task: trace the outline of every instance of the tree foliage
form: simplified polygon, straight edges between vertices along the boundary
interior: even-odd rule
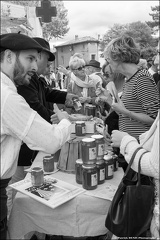
[[[56,6],[57,11],[57,15],[56,17],[52,17],[52,21],[49,23],[45,23],[41,22],[43,31],[43,37],[48,41],[49,41],[53,38],[63,38],[69,30],[68,23],[69,25],[69,22],[67,18],[68,12],[68,11],[64,6],[63,1],[59,0],[60,1],[56,0],[57,1],[51,1],[51,5],[54,6]],[[32,6],[38,7],[36,6],[41,6],[41,1],[7,1],[9,2],[25,6],[34,7]]]
[[[57,9],[57,16],[53,18],[52,17],[52,22],[48,23],[44,23],[42,24],[43,30],[43,35],[46,40],[49,41],[53,38],[63,38],[69,30],[68,25],[69,22],[67,18],[68,10],[66,10],[62,1],[55,1],[55,5]]]
[[[148,57],[146,53],[145,52],[146,50],[144,49],[149,49],[149,51],[150,55],[154,55],[156,44],[157,46],[157,40],[156,40],[152,37],[152,33],[150,27],[145,23],[138,21],[139,22],[135,22],[128,24],[123,25],[121,24],[114,24],[112,28],[107,31],[104,35],[103,39],[100,44],[100,50],[103,51],[104,51],[104,49],[111,40],[120,36],[123,34],[126,34],[134,38],[135,40],[139,45],[144,55]]]
[[[152,13],[150,13],[148,14],[152,17],[153,21],[150,21],[146,22],[149,27],[153,29],[155,27],[159,27],[159,22],[160,10],[160,6],[159,5],[154,7],[151,6]]]

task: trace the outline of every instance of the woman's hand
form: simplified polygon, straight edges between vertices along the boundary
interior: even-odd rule
[[[117,114],[120,113],[124,115],[127,115],[128,111],[125,107],[121,99],[119,97],[118,103],[115,99],[114,97],[111,105],[111,109],[115,111]]]
[[[123,137],[127,135],[128,135],[128,133],[116,130],[113,130],[111,136],[111,143],[112,141],[111,146],[114,147],[120,147],[121,142]]]
[[[91,101],[91,97],[79,97],[80,102],[83,103],[90,103]]]

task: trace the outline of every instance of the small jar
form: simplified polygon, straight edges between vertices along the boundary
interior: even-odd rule
[[[42,168],[40,167],[35,167],[31,169],[31,181],[33,186],[38,187],[42,186],[44,182],[44,173]]]
[[[51,156],[47,156],[43,157],[43,166],[44,172],[53,172],[54,170],[54,155],[52,154]]]
[[[114,166],[114,171],[117,171],[118,169],[118,164],[119,166],[118,161],[118,156],[115,154],[112,155]]]
[[[84,121],[76,121],[75,126],[75,132],[76,136],[84,136],[86,134],[85,123]]]
[[[104,145],[105,143],[103,135],[97,134],[99,135],[92,135],[91,138],[94,138],[96,142],[96,155],[97,153],[96,157],[97,155],[97,160],[103,160],[104,154]]]
[[[113,159],[112,155],[108,154],[106,155],[104,155],[105,167],[105,178],[106,180],[114,178],[113,177],[113,173],[114,175],[113,171],[114,167]]]
[[[73,106],[75,110],[75,111],[79,111],[82,107],[82,105],[78,98],[74,97],[72,100],[73,102]]]
[[[83,165],[82,159],[77,159],[76,162],[75,167],[76,181],[78,184],[82,184],[82,163]]]
[[[91,104],[87,104],[89,105],[86,105],[85,111],[87,116],[91,116],[91,114],[94,118],[96,114],[96,106]]]
[[[105,164],[104,160],[98,160],[96,163],[98,178],[98,184],[103,184],[105,181]]]
[[[81,143],[82,159],[83,163],[86,164],[96,164],[96,144],[95,139],[91,138],[86,138],[82,139]]]
[[[95,164],[91,165],[82,165],[82,184],[83,188],[87,190],[91,190],[96,189],[98,184],[98,180],[97,169]]]

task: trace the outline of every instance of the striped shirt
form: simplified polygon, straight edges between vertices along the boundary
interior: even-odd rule
[[[136,72],[132,77],[125,82],[123,89],[122,98],[121,98],[127,110],[135,112],[138,113],[143,113],[148,115],[152,118],[155,119],[157,115],[159,107],[159,96],[158,89],[153,78],[150,73],[146,70],[145,69],[141,69]],[[150,125],[145,124],[136,120],[132,119],[127,116],[123,116],[121,113],[119,116],[119,129],[126,132],[132,136],[138,139],[139,135],[146,131],[150,128]]]

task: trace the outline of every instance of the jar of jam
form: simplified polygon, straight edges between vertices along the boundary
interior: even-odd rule
[[[43,157],[43,170],[46,172],[53,172],[54,170],[54,155],[52,154],[51,156],[47,156]]]
[[[97,155],[97,160],[99,160],[103,159],[104,155],[104,145],[105,143],[103,135],[97,134],[99,135],[92,135],[91,138],[94,138],[96,142],[96,155],[97,153],[96,157]]]
[[[44,181],[44,176],[43,169],[40,167],[35,167],[31,169],[31,181],[33,186],[38,187],[43,185]]]
[[[113,174],[114,169],[113,171],[114,167],[113,159],[112,155],[108,154],[106,155],[104,155],[105,167],[105,171],[106,169],[105,174],[105,179],[107,180],[108,179],[112,179],[113,177],[114,172]]]
[[[84,136],[86,134],[85,123],[84,121],[76,121],[75,126],[75,132],[76,136]]]
[[[86,105],[85,112],[87,116],[91,116],[91,114],[94,118],[96,114],[96,106],[91,104],[87,104],[89,105]]]
[[[118,161],[118,156],[115,154],[112,155],[114,166],[114,171],[117,171],[118,169],[118,164],[119,166]]]
[[[88,190],[92,190],[97,188],[98,180],[97,169],[95,164],[91,164],[93,165],[82,165],[82,185],[84,189]]]
[[[82,184],[82,163],[83,165],[82,159],[78,159],[76,160],[75,169],[76,177],[76,181],[78,184]]]
[[[103,184],[105,181],[105,164],[104,160],[98,160],[96,163],[97,170],[98,180],[98,184]]]
[[[95,139],[91,138],[85,138],[83,139],[82,139],[81,143],[82,159],[83,163],[86,164],[95,164],[96,162],[96,144]]]
[[[82,105],[78,98],[74,97],[72,98],[73,104],[73,108],[74,106],[75,111],[79,111],[82,107]]]

